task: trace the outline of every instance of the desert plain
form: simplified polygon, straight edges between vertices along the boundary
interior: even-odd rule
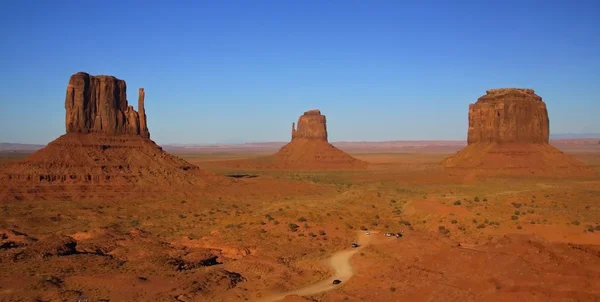
[[[500,134],[483,135],[487,130],[471,125],[477,139],[466,142],[434,142],[328,143],[324,116],[317,110],[307,110],[293,127],[290,143],[203,148],[160,147],[150,140],[151,119],[129,107],[125,99],[105,111],[94,105],[110,103],[87,89],[126,91],[119,79],[77,73],[70,78],[66,100],[66,134],[34,153],[14,152],[2,153],[3,182],[0,187],[0,301],[237,301],[600,301],[600,146],[597,139],[549,140],[541,103],[530,103],[538,110],[531,126],[516,104],[505,107],[520,118],[499,122]],[[488,95],[530,97],[534,91],[488,91]],[[331,268],[331,256],[349,252],[348,263],[341,262]],[[518,125],[532,135],[510,135],[511,123]],[[311,291],[311,285],[328,283],[336,277],[343,282]],[[143,108],[144,90],[140,88],[139,107]],[[93,116],[87,105],[97,109]],[[403,236],[384,236],[391,232]]]

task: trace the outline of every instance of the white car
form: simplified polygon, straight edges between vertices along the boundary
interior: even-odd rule
[[[364,234],[369,235],[370,235],[370,232],[368,231]]]

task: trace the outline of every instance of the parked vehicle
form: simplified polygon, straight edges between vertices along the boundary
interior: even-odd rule
[[[352,243],[351,247],[354,248],[356,248],[360,246],[356,243]]]
[[[332,283],[335,285],[342,283],[341,282],[341,280],[335,279],[335,281],[334,279]]]

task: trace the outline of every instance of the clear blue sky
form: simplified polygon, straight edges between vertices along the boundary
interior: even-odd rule
[[[44,1],[22,0],[0,2],[0,142],[45,143],[64,133],[64,95],[69,76],[79,71],[113,75],[127,81],[130,103],[137,104],[137,88],[145,87],[150,134],[159,143],[199,143],[290,140],[291,123],[306,110],[318,108],[327,116],[330,141],[441,139],[466,139],[468,106],[491,87],[532,87],[548,104],[552,133],[600,132],[600,0],[533,1],[446,1],[284,1],[108,1]]]

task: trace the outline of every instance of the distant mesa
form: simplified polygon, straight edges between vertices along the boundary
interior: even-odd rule
[[[468,146],[456,154],[444,160],[441,165],[449,169],[462,170],[496,174],[512,173],[523,174],[574,175],[591,173],[592,169],[574,158],[565,154],[549,144],[549,120],[546,105],[538,95],[531,89],[509,88],[487,90],[486,95],[479,98],[476,103],[469,106],[468,125]]]
[[[226,181],[221,178],[164,151],[150,139],[144,105],[145,93],[143,88],[139,89],[138,112],[128,105],[125,81],[112,76],[92,76],[82,71],[71,76],[67,87],[65,103],[66,115],[65,119],[66,133],[21,161],[5,164],[0,171],[0,199],[27,199],[32,198],[61,200],[66,199],[96,197],[121,197],[125,194],[145,195],[190,185],[200,188],[213,181]]]
[[[321,114],[320,110],[316,109],[307,111],[298,119],[297,128],[295,124],[292,124],[291,142],[282,147],[274,156],[282,167],[294,167],[311,169],[328,168],[363,168],[367,166],[366,162],[357,159],[340,150],[332,145],[328,142],[327,123],[325,115]]]

